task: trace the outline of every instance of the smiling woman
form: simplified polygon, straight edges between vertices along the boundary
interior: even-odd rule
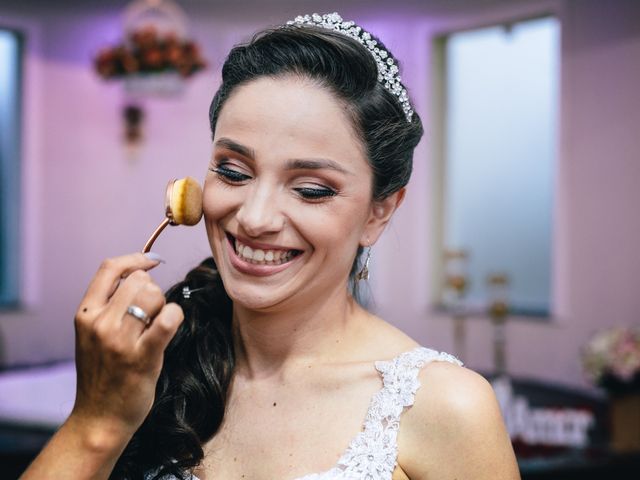
[[[213,255],[168,292],[166,303],[145,271],[157,265],[157,257],[126,256],[104,262],[77,311],[79,387],[73,414],[24,476],[36,479],[55,470],[60,478],[197,479],[368,479],[373,480],[441,478],[518,479],[514,455],[490,386],[478,375],[462,367],[457,358],[421,346],[400,331],[359,306],[348,287],[357,277],[362,249],[374,245],[403,199],[411,168],[413,151],[422,134],[422,126],[399,79],[396,61],[380,42],[357,26],[334,15],[300,17],[288,25],[257,34],[249,43],[233,48],[223,67],[222,84],[209,109],[214,150],[202,195],[207,234]],[[192,296],[181,295],[185,286]]]
[[[221,110],[215,129],[213,162],[205,186],[203,203],[212,250],[226,289],[232,299],[243,305],[268,307],[257,302],[265,301],[275,305],[292,296],[310,305],[319,301],[344,299],[344,279],[348,278],[358,246],[374,243],[400,198],[398,193],[376,203],[375,214],[372,208],[372,172],[360,141],[354,141],[355,129],[332,93],[299,76],[283,75],[278,78],[259,78],[237,88]],[[287,260],[276,265],[266,265],[264,256],[272,252]],[[292,115],[290,105],[299,105]],[[258,282],[252,275],[262,276]],[[243,247],[241,256],[238,243]]]

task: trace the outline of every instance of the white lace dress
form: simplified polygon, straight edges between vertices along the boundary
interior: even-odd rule
[[[362,431],[357,434],[334,467],[324,472],[305,475],[295,480],[390,480],[397,463],[397,438],[401,415],[404,409],[413,405],[415,395],[420,385],[418,375],[421,368],[431,361],[445,361],[459,365],[463,365],[457,358],[449,354],[422,347],[419,347],[401,354],[389,361],[376,361],[375,366],[382,376],[383,386],[372,398],[367,412]],[[163,477],[163,480],[171,480],[176,478],[172,475]],[[199,480],[194,475],[191,480]],[[147,478],[153,478],[151,473]]]

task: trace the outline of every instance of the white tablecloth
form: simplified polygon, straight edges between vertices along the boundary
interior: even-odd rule
[[[75,365],[72,361],[48,366],[10,371],[0,373],[0,422],[34,427],[55,429],[63,423],[71,411],[75,397],[76,381]]]

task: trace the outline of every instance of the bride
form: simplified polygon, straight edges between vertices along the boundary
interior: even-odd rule
[[[204,217],[212,255],[164,295],[148,273],[161,259],[156,255],[132,254],[104,261],[90,284],[76,314],[78,391],[72,414],[21,478],[89,479],[106,478],[151,479],[415,479],[519,479],[518,466],[491,387],[481,376],[461,366],[457,358],[422,347],[399,330],[362,308],[353,296],[358,281],[367,277],[370,252],[401,202],[411,173],[413,152],[424,130],[398,75],[397,61],[378,39],[335,14],[300,17],[282,27],[266,30],[231,51],[222,69],[223,80],[209,111],[214,146],[203,192]]]

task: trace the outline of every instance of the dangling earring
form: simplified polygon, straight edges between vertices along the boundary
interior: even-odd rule
[[[369,278],[369,265],[371,257],[371,247],[369,246],[366,248],[368,249],[366,258],[364,264],[362,268],[356,275],[356,279],[357,281],[364,280],[368,280]]]

